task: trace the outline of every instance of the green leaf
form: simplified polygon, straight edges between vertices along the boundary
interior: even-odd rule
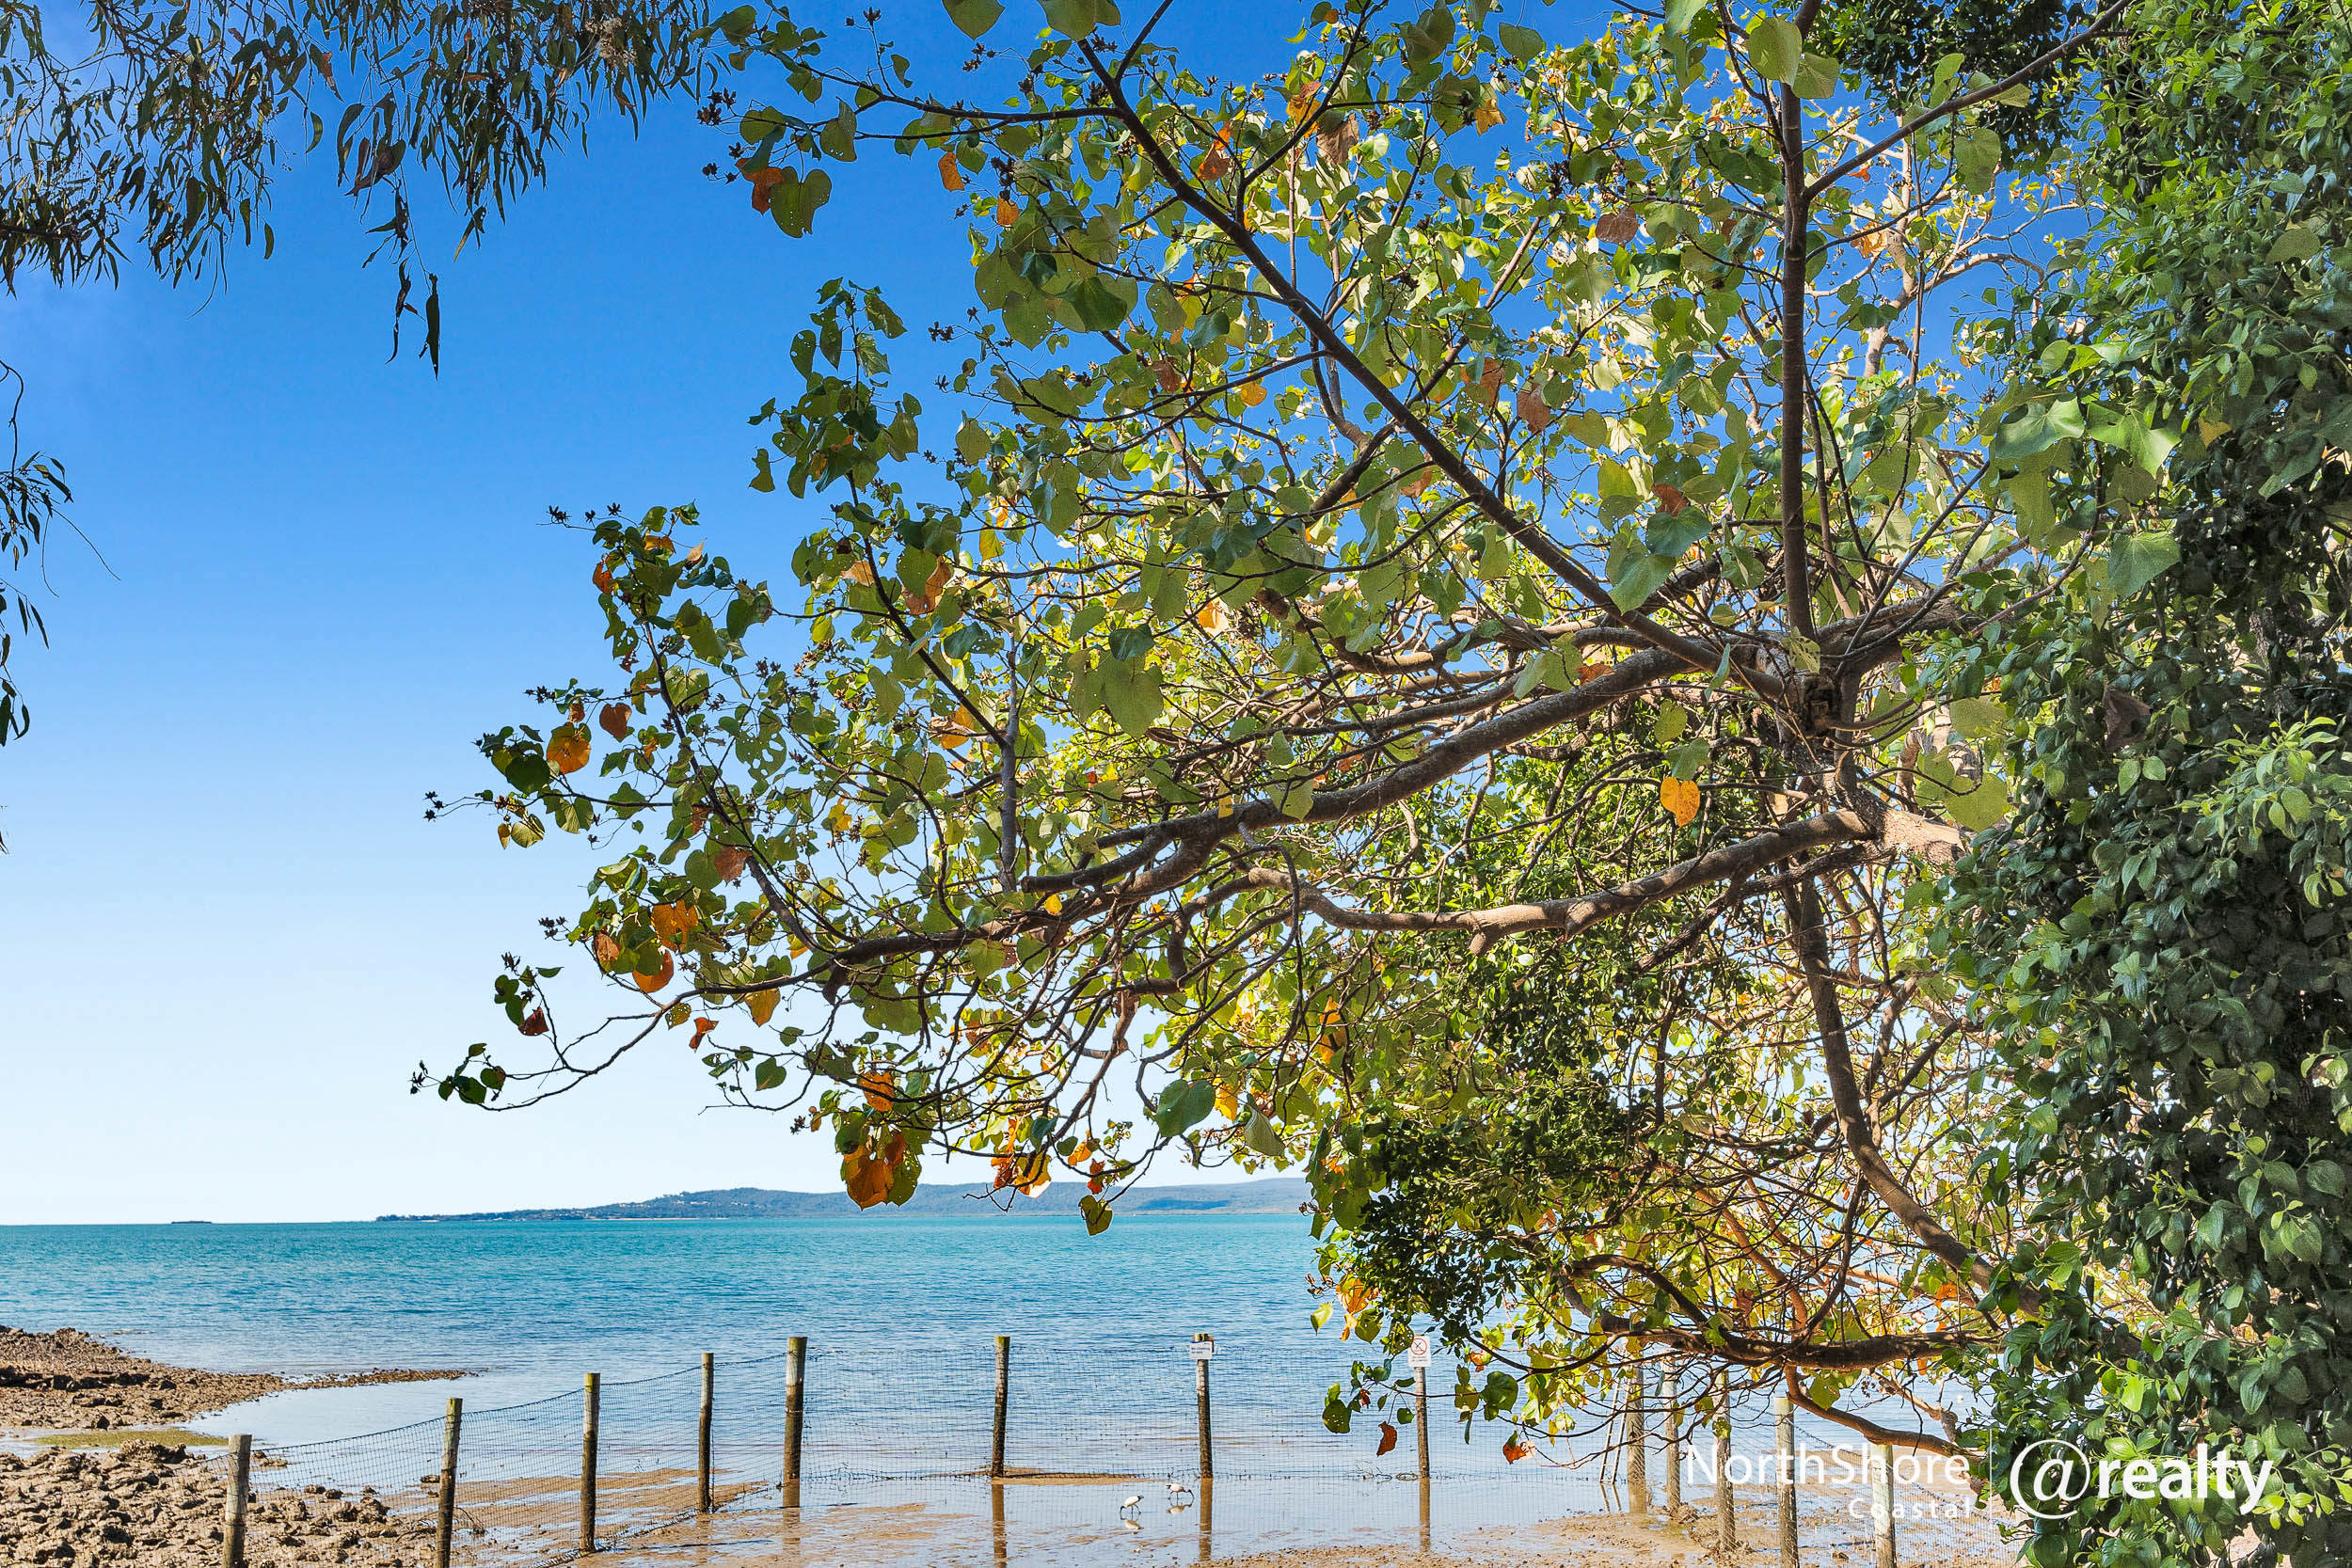
[[[1286,1148],[1279,1132],[1271,1121],[1261,1112],[1253,1110],[1244,1126],[1243,1141],[1249,1149],[1264,1157],[1277,1158],[1286,1153]]]
[[[2265,261],[2273,263],[2309,258],[2317,254],[2321,246],[2320,237],[2313,229],[2298,225],[2288,229],[2280,234],[2265,255]]]
[[[1120,279],[1109,284],[1099,275],[1081,283],[1064,297],[1084,330],[1098,332],[1112,331],[1124,321],[1136,301],[1136,286],[1133,280]]]
[[[1772,80],[1793,84],[1802,66],[1804,55],[1802,36],[1792,23],[1781,17],[1763,17],[1751,24],[1747,39],[1750,60],[1756,70]]]
[[[1805,54],[1802,57],[1792,86],[1798,97],[1804,99],[1821,99],[1834,95],[1839,84],[1840,67],[1836,60],[1823,55]]]
[[[1664,15],[1665,24],[1669,31],[1677,34],[1687,34],[1699,17],[1706,12],[1708,0],[1668,0]]]
[[[1188,1079],[1171,1085],[1160,1098],[1154,1119],[1160,1132],[1172,1137],[1206,1119],[1216,1105],[1215,1085],[1200,1079]]]
[[[1607,567],[1612,599],[1624,610],[1634,610],[1647,599],[1672,572],[1676,558],[1650,553],[1638,531],[1629,527],[1620,531],[1613,542]]]
[[[1132,736],[1140,737],[1161,715],[1163,705],[1161,673],[1155,666],[1138,668],[1113,662],[1105,666],[1104,673],[1103,703],[1115,721]]]
[[[1955,699],[1950,705],[1949,709],[1953,725],[1964,736],[1972,740],[1990,740],[2006,734],[2010,722],[2009,712],[1997,700],[1983,697]]]
[[[1281,800],[1280,808],[1285,816],[1295,820],[1303,819],[1312,808],[1314,790],[1311,781],[1301,781],[1291,787]]]
[[[2067,399],[2028,408],[2003,425],[1994,435],[1988,452],[1996,461],[2010,462],[2041,452],[2060,442],[2084,436],[2086,426],[2081,405],[2076,400]]]
[[[1085,38],[1101,27],[1117,25],[1121,19],[1114,0],[1041,0],[1047,24],[1054,30],[1073,39]]]
[[[977,40],[986,33],[1003,14],[1001,0],[944,0],[945,8],[950,19],[966,36]]]
[[[1955,166],[1963,186],[1979,195],[1988,191],[2002,163],[2004,150],[1998,134],[1988,126],[1979,125],[1963,136],[1955,132],[1954,142]]]
[[[2179,562],[2182,553],[2177,541],[2170,534],[2145,534],[2122,537],[2112,543],[2106,557],[2106,585],[2118,599],[2130,598],[2151,584],[2154,579]]]
[[[1499,28],[1499,38],[1502,47],[1516,59],[1525,63],[1545,51],[1545,41],[1539,33],[1530,27],[1505,23]]]
[[[1998,824],[2008,814],[2010,803],[2007,786],[1999,778],[1989,773],[1974,782],[1962,778],[1948,759],[1937,753],[1921,757],[1916,765],[1918,797],[1923,802],[1940,808],[1953,823],[1971,832],[1983,832]]]
[[[1090,1195],[1080,1197],[1079,1206],[1089,1235],[1099,1235],[1111,1225],[1114,1215],[1110,1207]]]
[[[1708,741],[1703,736],[1691,739],[1672,748],[1668,754],[1671,774],[1674,778],[1685,781],[1693,780],[1710,753],[1711,749]]]
[[[1686,727],[1690,717],[1689,710],[1677,703],[1670,700],[1661,704],[1653,729],[1654,737],[1661,743],[1671,744],[1678,738]]]

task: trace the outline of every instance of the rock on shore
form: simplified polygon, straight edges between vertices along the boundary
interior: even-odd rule
[[[0,1326],[0,1428],[59,1430],[108,1430],[166,1425],[287,1388],[428,1380],[462,1376],[461,1372],[381,1370],[298,1381],[264,1372],[220,1372],[167,1366],[126,1354],[108,1343],[71,1328],[35,1334]]]
[[[224,1470],[180,1447],[133,1442],[110,1452],[51,1449],[24,1460],[0,1450],[0,1564],[40,1564],[47,1568],[213,1568],[219,1560],[226,1495]],[[432,1527],[427,1519],[391,1514],[378,1497],[312,1487],[299,1493],[261,1491],[247,1503],[246,1560],[251,1568],[342,1562],[356,1568],[414,1568],[431,1555]]]

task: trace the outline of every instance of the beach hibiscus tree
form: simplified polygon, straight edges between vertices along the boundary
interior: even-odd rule
[[[860,149],[921,159],[970,227],[971,318],[930,326],[952,364],[939,386],[901,385],[908,326],[878,290],[835,279],[787,347],[793,388],[762,411],[753,486],[792,498],[793,584],[740,578],[685,507],[580,519],[615,671],[542,689],[546,714],[483,738],[501,842],[579,834],[604,847],[560,969],[510,959],[496,995],[521,1036],[418,1081],[461,1101],[516,1108],[587,1083],[634,1049],[686,1040],[723,1092],[831,1136],[857,1203],[904,1202],[931,1155],[975,1156],[1007,1193],[1077,1180],[1092,1230],[1154,1157],[1305,1170],[1336,1311],[1372,1358],[1361,1386],[1333,1391],[1334,1426],[1385,1399],[1387,1358],[1426,1319],[1481,1361],[1460,1408],[1545,1426],[1623,1393],[1629,1365],[1674,1381],[1649,1400],[1698,1414],[1727,1370],[1870,1433],[1950,1450],[1974,1440],[1932,1390],[1995,1342],[2021,1298],[2006,1274],[2010,1221],[1971,1175],[1986,1046],[1921,942],[1941,871],[2007,815],[2002,706],[1963,648],[2086,573],[2129,601],[2162,565],[2131,502],[2159,486],[2168,444],[2143,409],[2060,407],[2006,372],[2019,317],[2064,258],[2062,192],[2039,177],[2057,76],[2091,58],[2123,16],[2034,8],[1992,31],[1932,44],[1870,8],[1726,8],[1681,0],[1575,40],[1469,6],[1313,5],[1295,54],[1260,75],[1214,76],[1154,39],[1164,8],[952,0],[977,54],[1021,72],[989,108],[935,92],[902,56],[737,12],[723,20],[746,67],[785,72],[784,104],[742,116],[735,164],[758,221],[804,233]],[[2059,515],[2053,476],[2097,475],[2110,502]],[[1866,1391],[1916,1402],[1899,1432],[1855,1409]],[[1902,60],[1883,81],[1850,71],[1831,40]]]

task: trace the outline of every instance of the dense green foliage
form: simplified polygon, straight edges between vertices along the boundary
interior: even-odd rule
[[[2264,1506],[2262,1560],[2336,1561],[2352,1547],[2352,769],[2344,546],[2352,490],[2343,446],[2352,428],[2352,234],[2342,175],[2352,148],[2352,32],[2333,8],[2148,8],[2151,24],[2104,107],[2106,142],[2082,160],[2103,216],[2075,284],[2048,300],[2029,347],[2055,408],[2129,401],[2183,437],[2162,490],[2137,502],[2168,518],[2181,559],[2169,593],[2116,603],[2090,579],[1955,654],[1962,684],[1996,688],[2017,731],[2013,819],[1957,868],[1946,936],[2015,1073],[2016,1100],[1984,1165],[1995,1192],[2029,1201],[2034,1234],[2013,1262],[2041,1312],[2010,1332],[1990,1429],[1993,1468],[2036,1437],[2064,1434],[2095,1455],[2181,1454],[2197,1443],[2279,1462],[2280,1481]],[[2229,1501],[2136,1500],[2091,1497],[2036,1541],[2035,1561],[2211,1562],[2245,1522]],[[2126,503],[2063,442],[2051,490],[2064,521]]]

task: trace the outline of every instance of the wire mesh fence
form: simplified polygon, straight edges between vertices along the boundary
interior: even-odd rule
[[[532,1568],[656,1535],[702,1513],[859,1497],[985,1496],[992,1483],[1127,1483],[1154,1497],[1200,1488],[1205,1450],[1216,1479],[1263,1497],[1422,1480],[1408,1368],[1364,1358],[1367,1347],[1219,1339],[1205,1363],[1180,1336],[1141,1332],[1122,1339],[1029,1349],[1016,1339],[1007,1354],[1001,1473],[996,1473],[998,1349],[990,1338],[814,1338],[798,1363],[792,1350],[715,1359],[660,1373],[570,1389],[521,1403],[456,1415],[454,1477],[444,1494],[443,1453],[453,1436],[444,1418],[333,1440],[254,1448],[247,1496],[261,1529],[316,1513],[349,1522],[353,1541],[421,1567],[436,1560],[446,1506],[450,1560],[484,1568]],[[1454,1495],[1510,1495],[1549,1515],[1628,1506],[1623,1443],[1567,1433],[1506,1456],[1497,1427],[1456,1420],[1457,1365],[1440,1354],[1429,1370],[1429,1480]],[[1665,1449],[1662,1418],[1652,1418],[1646,1455],[1648,1498],[1661,1508],[1676,1492],[1703,1511],[1713,1498],[1711,1443]],[[1362,1362],[1390,1402],[1354,1408],[1344,1433],[1326,1419],[1327,1395],[1354,1392]],[[1758,1409],[1734,1415],[1731,1451],[1755,1458],[1773,1448],[1771,1417]],[[1204,1367],[1211,1397],[1205,1443],[1199,1393]]]

